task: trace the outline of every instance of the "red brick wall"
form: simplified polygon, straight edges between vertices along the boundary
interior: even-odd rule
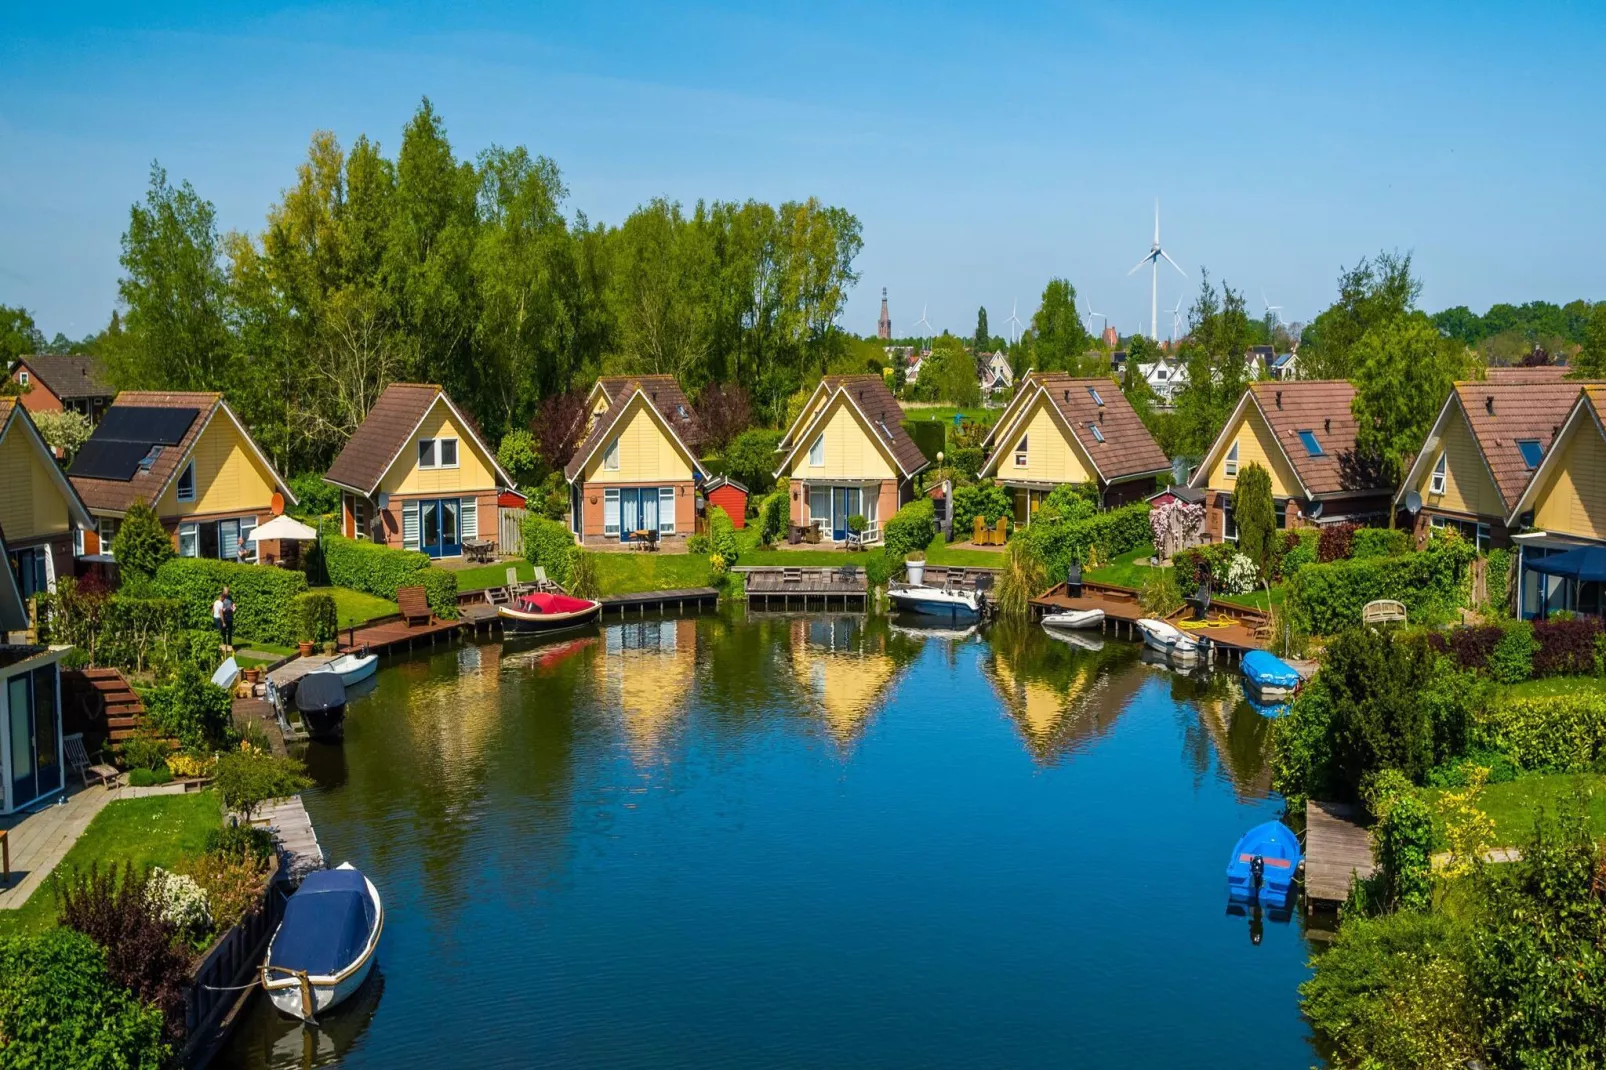
[[[681,538],[692,534],[696,524],[695,485],[691,480],[642,484],[581,484],[582,535],[586,538],[601,539],[605,534],[605,490],[612,487],[656,486],[671,486],[675,488],[675,515],[676,535]],[[732,514],[733,523],[737,518]]]
[[[21,397],[22,406],[30,412],[61,411],[64,406],[58,397],[35,376],[30,372],[31,389]],[[23,369],[19,368],[12,374],[12,379],[16,380]]]

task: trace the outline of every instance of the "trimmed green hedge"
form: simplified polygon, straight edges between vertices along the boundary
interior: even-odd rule
[[[1411,549],[1411,534],[1405,529],[1397,529],[1367,527],[1356,529],[1353,533],[1351,545],[1351,557],[1355,559],[1396,556],[1406,553]]]
[[[910,553],[917,551],[923,552],[936,536],[937,531],[934,504],[929,498],[921,497],[903,507],[883,525],[883,541],[887,552],[893,555],[895,560],[901,560]]]
[[[1606,752],[1606,698],[1593,691],[1579,691],[1562,695],[1519,699],[1493,703],[1480,719],[1478,733],[1484,746],[1505,753],[1522,769],[1576,772],[1590,770]]]
[[[297,641],[309,641],[321,644],[336,638],[338,633],[338,611],[333,597],[325,591],[310,591],[296,596],[294,603],[294,613],[297,624]]]
[[[711,506],[708,511],[708,523],[713,553],[720,557],[727,568],[736,563],[739,554],[733,522],[724,509],[718,506]]]
[[[573,535],[566,523],[527,513],[523,523],[523,540],[525,557],[531,564],[543,567],[549,579],[567,588],[571,583],[573,559],[577,549]]]
[[[974,519],[980,515],[990,529],[1001,517],[1009,521],[1008,528],[1013,528],[1013,506],[1008,492],[1002,487],[992,483],[982,484],[969,484],[955,488],[953,502],[952,541],[966,541],[974,535]]]
[[[1085,564],[1090,550],[1096,550],[1100,558],[1106,561],[1151,542],[1153,535],[1149,520],[1150,507],[1145,501],[1102,512],[1083,520],[1033,523],[1023,535],[1031,552],[1043,563],[1051,583],[1062,582],[1071,563]]]
[[[1377,557],[1309,565],[1299,570],[1289,583],[1286,609],[1295,628],[1314,635],[1328,635],[1360,624],[1362,610],[1367,603],[1379,599],[1393,599],[1404,603],[1414,623],[1427,623],[1447,617],[1461,601],[1463,581],[1472,555],[1459,543],[1393,557]]]
[[[425,586],[430,607],[435,615],[444,619],[457,617],[457,584],[455,575],[432,565],[428,555],[420,551],[408,551],[325,533],[320,541],[330,585],[362,591],[394,602],[398,587]]]
[[[292,600],[309,588],[305,576],[297,571],[199,558],[172,558],[160,566],[153,581],[158,594],[183,602],[186,626],[193,628],[212,627],[211,606],[225,585],[229,587],[235,605],[234,628],[237,637],[287,645],[296,641],[296,621]]]

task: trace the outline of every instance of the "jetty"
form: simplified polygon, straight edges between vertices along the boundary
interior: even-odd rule
[[[824,567],[756,566],[745,569],[748,608],[806,608],[815,603],[821,608],[830,608],[833,602],[845,609],[854,608],[862,610],[868,608],[869,590],[868,579],[863,569],[853,566],[832,568]]]
[[[683,611],[690,607],[699,612],[706,608],[716,608],[718,600],[718,591],[710,586],[693,588],[638,592],[600,598],[603,617],[615,612],[622,617],[633,610],[643,616],[649,611]]]
[[[1361,809],[1355,805],[1313,801],[1307,802],[1304,886],[1307,909],[1313,911],[1319,907],[1335,908],[1347,900],[1354,880],[1370,878],[1377,871],[1369,831],[1363,823]]]
[[[1266,648],[1269,642],[1270,616],[1265,610],[1220,599],[1212,601],[1206,620],[1196,621],[1193,607],[1185,607],[1167,616],[1166,621],[1187,632],[1210,640],[1212,653],[1236,659],[1251,650]],[[1049,613],[1076,610],[1100,609],[1106,614],[1102,630],[1118,635],[1142,638],[1135,622],[1148,616],[1141,608],[1138,592],[1132,588],[1096,582],[1082,582],[1075,593],[1067,583],[1058,584],[1030,601],[1032,617],[1036,620]]]

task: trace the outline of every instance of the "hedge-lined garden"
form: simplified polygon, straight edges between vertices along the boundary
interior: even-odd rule
[[[237,638],[284,645],[298,641],[298,625],[294,600],[309,588],[302,572],[200,558],[174,558],[163,563],[155,573],[154,584],[157,593],[181,602],[187,628],[212,628],[212,605],[226,585],[235,604],[234,628]]]
[[[325,533],[320,542],[325,569],[332,585],[362,591],[391,601],[395,601],[397,589],[412,586],[425,586],[431,611],[443,620],[457,617],[457,583],[455,574],[432,565],[430,558],[424,552],[402,550]]]

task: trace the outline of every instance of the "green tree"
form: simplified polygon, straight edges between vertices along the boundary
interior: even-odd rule
[[[1188,374],[1185,384],[1176,397],[1177,448],[1186,455],[1201,456],[1213,441],[1240,398],[1249,381],[1246,355],[1251,333],[1251,324],[1242,293],[1224,284],[1219,295],[1206,271],[1202,269],[1199,293],[1189,313],[1189,330],[1177,353]]]
[[[534,437],[530,431],[520,428],[508,432],[501,440],[497,453],[498,462],[512,477],[520,488],[533,487],[539,480],[541,469],[541,461]]]
[[[961,340],[946,333],[933,342],[932,354],[923,367],[920,380],[921,385],[933,387],[939,399],[961,406],[980,405],[980,387],[972,357],[967,353]]]
[[[1606,300],[1594,304],[1590,310],[1583,334],[1581,351],[1574,362],[1574,370],[1571,374],[1575,378],[1596,379],[1606,378]]]
[[[152,507],[142,500],[136,500],[129,508],[112,541],[112,554],[119,567],[127,573],[153,577],[160,566],[174,555],[171,537],[161,523]]]
[[[1068,280],[1056,278],[1050,280],[1043,293],[1039,306],[1032,319],[1032,368],[1042,371],[1063,371],[1079,375],[1083,358],[1092,343],[1075,308],[1076,292]]]
[[[1342,272],[1338,282],[1339,295],[1336,302],[1317,316],[1305,331],[1299,362],[1301,378],[1309,379],[1349,379],[1355,365],[1353,350],[1367,333],[1403,315],[1414,308],[1421,289],[1421,281],[1411,275],[1412,259],[1410,254],[1380,252],[1374,259],[1363,258],[1355,267]]]
[[[119,282],[119,295],[126,308],[123,343],[105,355],[108,372],[119,388],[178,390],[215,390],[225,386],[232,342],[229,330],[230,296],[220,258],[222,249],[212,204],[201,198],[187,181],[175,188],[159,164],[152,164],[146,200],[131,207],[129,229],[123,236],[121,262],[125,275]]]
[[[35,324],[29,312],[25,308],[0,305],[0,364],[8,370],[10,362],[21,356],[37,353],[44,349],[45,341],[42,333]]]
[[[1357,422],[1356,451],[1363,462],[1373,465],[1390,486],[1400,481],[1458,377],[1468,372],[1464,348],[1453,339],[1446,339],[1425,315],[1419,312],[1386,321],[1367,332],[1355,345],[1350,353],[1356,391],[1352,407]]]
[[[1239,531],[1238,549],[1254,562],[1263,578],[1271,575],[1281,535],[1276,529],[1270,473],[1258,463],[1250,462],[1239,472],[1233,496],[1233,515]]]
[[[63,409],[54,411],[43,411],[33,414],[33,419],[47,445],[61,452],[64,463],[70,463],[78,450],[89,438],[93,430],[87,418],[77,410]]]
[[[162,1038],[163,1016],[159,1010],[141,1004],[108,976],[105,951],[86,935],[62,927],[33,935],[0,937],[0,974],[7,980],[0,987],[0,1069],[58,1067],[64,1070],[161,1070],[170,1052]]]
[[[976,366],[976,373],[979,378],[987,362],[991,338],[988,326],[987,312],[984,306],[978,308],[976,332],[973,339],[972,348]]]

